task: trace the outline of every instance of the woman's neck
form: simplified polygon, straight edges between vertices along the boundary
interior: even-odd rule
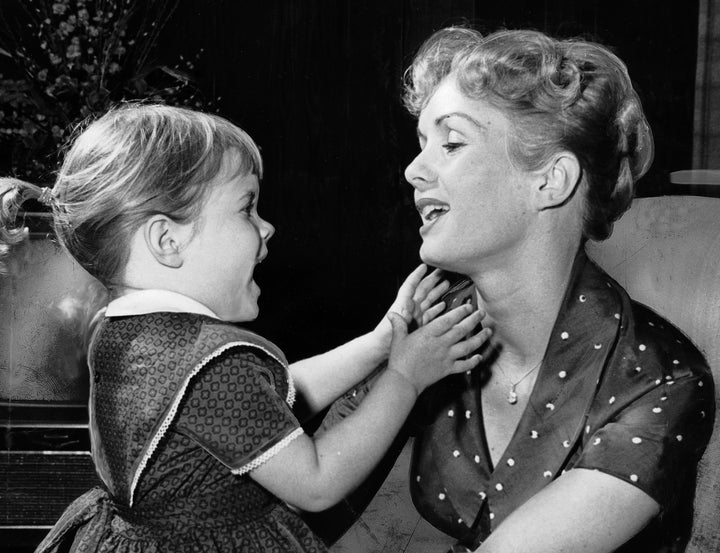
[[[514,256],[505,256],[501,264],[486,264],[471,276],[478,294],[478,303],[488,312],[483,324],[493,329],[493,343],[506,366],[517,367],[518,372],[524,371],[526,367],[537,364],[543,356],[569,282],[577,248],[555,248],[551,251],[544,250],[542,256],[534,252],[520,252]]]

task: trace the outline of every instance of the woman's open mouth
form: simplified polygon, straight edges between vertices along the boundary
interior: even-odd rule
[[[417,201],[415,205],[421,217],[424,227],[434,222],[450,210],[450,206],[446,203],[432,198],[422,198]]]

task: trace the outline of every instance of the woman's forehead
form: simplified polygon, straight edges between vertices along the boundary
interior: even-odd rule
[[[418,132],[424,134],[434,128],[440,127],[452,120],[458,119],[480,131],[485,132],[494,127],[505,128],[509,119],[499,110],[483,99],[474,99],[469,97],[461,91],[454,77],[448,77],[440,83],[421,112],[418,121]]]

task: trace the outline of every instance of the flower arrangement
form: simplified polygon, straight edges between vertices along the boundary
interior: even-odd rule
[[[90,116],[103,112],[114,103],[126,100],[146,99],[176,105],[190,105],[201,109],[206,103],[189,75],[202,50],[192,59],[181,58],[173,67],[156,63],[153,57],[161,31],[172,17],[179,0],[15,0],[11,2],[4,0],[0,6],[0,55],[12,74],[0,74],[0,148],[11,148],[10,170],[18,177],[38,181],[47,180],[56,168],[58,152],[75,125]]]

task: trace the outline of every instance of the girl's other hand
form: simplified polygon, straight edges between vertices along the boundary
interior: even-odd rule
[[[483,357],[477,352],[491,335],[490,329],[482,329],[478,332],[473,332],[486,314],[481,310],[474,310],[471,305],[465,304],[442,315],[409,334],[406,319],[393,312],[388,314],[393,334],[388,368],[399,373],[414,386],[418,394],[428,386],[448,375],[467,371],[476,367]]]
[[[421,264],[407,277],[399,289],[398,293],[386,316],[381,320],[374,331],[378,341],[389,354],[393,332],[388,315],[392,313],[400,314],[410,329],[426,324],[444,310],[444,304],[433,305],[449,288],[449,281],[441,279],[443,274],[440,269],[436,269],[426,276],[428,268],[426,264]]]

